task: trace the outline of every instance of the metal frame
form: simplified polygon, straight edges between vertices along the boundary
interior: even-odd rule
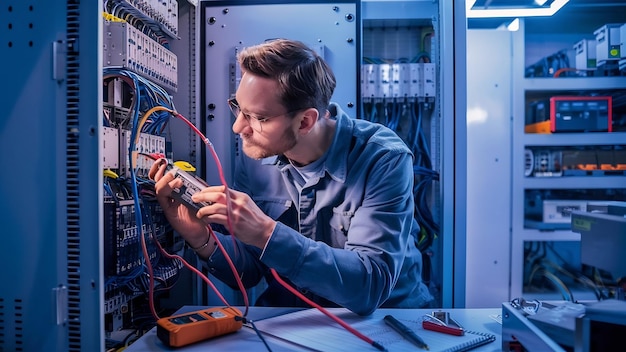
[[[0,52],[4,69],[5,82],[9,87],[0,98],[1,105],[7,108],[0,124],[0,145],[4,151],[0,159],[5,168],[5,179],[0,188],[7,201],[0,206],[0,221],[3,227],[0,258],[3,268],[19,268],[1,270],[0,279],[3,283],[0,295],[2,317],[0,350],[32,350],[95,351],[104,349],[102,312],[103,290],[101,241],[102,237],[101,214],[102,182],[100,146],[102,103],[101,81],[102,75],[100,52],[101,32],[101,4],[97,2],[63,2],[33,1],[5,5],[3,9]]]

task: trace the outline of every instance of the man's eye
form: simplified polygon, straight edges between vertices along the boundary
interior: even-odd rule
[[[268,118],[264,117],[260,117],[256,115],[250,114],[244,114],[246,119],[249,120],[253,119],[259,122],[264,122],[268,120]]]

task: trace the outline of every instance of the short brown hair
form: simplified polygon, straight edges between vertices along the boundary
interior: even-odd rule
[[[278,82],[279,90],[278,94],[287,110],[292,111],[314,107],[319,111],[320,116],[324,116],[336,85],[336,80],[333,72],[326,62],[313,50],[301,42],[287,39],[276,39],[253,46],[245,48],[238,54],[237,59],[243,71],[266,78],[274,79]]]

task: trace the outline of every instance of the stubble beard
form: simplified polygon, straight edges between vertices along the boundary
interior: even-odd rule
[[[280,138],[276,142],[262,143],[256,141],[252,135],[241,135],[242,143],[242,149],[247,156],[254,159],[261,159],[277,155],[281,155],[290,150],[295,146],[297,142],[295,134],[291,129],[287,129]]]

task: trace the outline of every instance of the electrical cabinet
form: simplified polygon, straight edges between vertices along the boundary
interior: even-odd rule
[[[357,118],[360,114],[360,70],[362,25],[379,29],[377,21],[385,21],[384,26],[405,33],[428,24],[438,35],[416,43],[430,47],[434,65],[420,67],[425,89],[419,94],[430,97],[432,113],[426,126],[433,163],[441,178],[429,196],[436,219],[441,225],[441,240],[434,271],[441,278],[442,306],[463,306],[463,275],[454,276],[454,262],[463,263],[464,247],[464,232],[464,206],[463,159],[455,160],[454,155],[464,148],[464,122],[455,106],[463,106],[464,69],[455,67],[455,62],[464,62],[464,47],[461,43],[454,52],[444,56],[441,51],[463,42],[464,1],[435,2],[431,0],[307,2],[263,1],[152,1],[153,6],[165,6],[154,13],[163,21],[154,24],[139,11],[148,2],[125,0],[55,3],[47,1],[15,2],[3,7],[1,56],[7,70],[5,79],[12,85],[0,98],[9,113],[1,120],[0,143],[5,151],[0,159],[7,168],[2,188],[7,200],[0,211],[3,233],[0,254],[3,266],[20,270],[3,270],[0,297],[1,350],[23,350],[104,351],[112,330],[124,325],[122,321],[105,321],[105,314],[128,309],[121,294],[106,295],[107,275],[123,273],[125,267],[140,267],[137,261],[125,262],[124,252],[106,252],[104,241],[115,241],[104,233],[118,226],[119,220],[133,211],[129,201],[118,205],[105,201],[103,168],[117,169],[125,176],[132,163],[127,163],[128,150],[116,143],[132,138],[127,132],[103,124],[103,120],[128,116],[127,102],[138,97],[124,92],[122,81],[112,79],[103,67],[142,70],[163,85],[177,112],[210,134],[225,162],[232,151],[226,98],[233,92],[230,80],[237,77],[231,66],[237,47],[273,37],[294,34],[318,48],[336,69],[341,83],[336,99]],[[144,152],[158,152],[195,165],[203,176],[211,176],[212,162],[202,150],[201,140],[186,125],[174,120],[166,127],[167,139],[137,134]],[[202,284],[172,289],[168,308],[190,298],[201,304],[213,299]],[[139,32],[123,24],[104,23],[103,16],[106,8],[125,9],[132,22],[146,27]],[[276,9],[302,9],[287,18],[275,17]],[[140,44],[156,54],[146,57],[138,50],[126,51]],[[234,10],[225,22],[211,27],[211,17],[225,19],[231,6]],[[167,51],[147,40],[168,40]],[[179,284],[193,281],[191,275],[181,274]],[[137,170],[145,177],[149,161]],[[152,64],[162,65],[164,69],[154,71]],[[210,56],[216,47],[224,52]],[[160,33],[147,39],[145,34],[152,32]],[[129,316],[113,315],[114,319],[125,319]],[[263,27],[268,23],[276,26],[272,29]]]
[[[626,21],[626,3],[617,3],[607,6],[587,5],[584,10],[572,2],[551,18],[529,18],[522,22],[519,31],[513,33],[513,68],[512,171],[511,254],[511,276],[510,299],[517,297],[576,300],[597,299],[616,284],[598,268],[590,267],[580,261],[580,235],[571,231],[571,212],[577,210],[585,211],[589,203],[626,199],[626,72],[617,65],[626,53],[620,53],[615,44],[619,31],[612,30]],[[581,41],[586,47],[581,51]]]
[[[464,64],[455,64],[465,61],[465,28],[452,24],[458,21],[464,22],[464,1],[438,2],[420,0],[404,1],[365,0],[361,2],[362,16],[359,113],[358,117],[387,125],[403,138],[414,154],[416,212],[421,231],[418,246],[422,252],[424,264],[422,275],[440,306],[464,306],[464,275],[454,270],[453,263],[465,263],[465,218],[460,215],[465,203],[465,177],[456,175],[464,172],[464,158],[453,158],[465,144],[465,120],[457,116],[462,110],[453,111],[452,106],[465,106],[464,96],[455,90],[464,88]],[[451,29],[464,28],[458,32]],[[456,50],[448,51],[453,45]]]
[[[429,169],[422,183],[420,205],[432,214],[432,222],[441,227],[429,234],[437,238],[431,250],[433,262],[424,269],[427,275],[432,276],[438,301],[446,305],[454,304],[452,269],[443,267],[452,264],[452,253],[463,253],[462,240],[457,243],[457,252],[452,250],[455,232],[463,233],[463,218],[457,225],[452,211],[444,212],[445,207],[463,207],[463,199],[453,199],[456,193],[447,190],[464,185],[455,175],[456,166],[453,149],[465,143],[454,139],[464,137],[463,130],[452,133],[456,119],[451,107],[457,102],[452,101],[454,86],[450,83],[463,73],[454,70],[453,57],[441,55],[440,49],[452,45],[451,25],[453,9],[451,4],[438,4],[429,0],[410,0],[405,1],[319,2],[305,2],[287,4],[210,1],[201,3],[201,34],[199,38],[201,81],[199,124],[211,140],[223,163],[227,181],[232,173],[237,137],[229,132],[232,121],[225,101],[234,94],[240,74],[235,64],[235,55],[240,48],[272,38],[286,36],[283,29],[290,28],[288,37],[300,40],[316,49],[327,60],[337,76],[338,85],[333,98],[353,118],[372,119],[373,105],[382,113],[386,106],[413,106],[416,120],[420,116],[421,128],[400,123],[399,134],[403,137],[423,138],[421,148],[416,154],[418,158],[425,158],[423,150],[429,151]],[[213,170],[214,160],[200,148],[199,152],[206,166],[206,179],[213,184],[221,182]],[[391,122],[377,116],[374,120],[381,123]],[[279,16],[281,21],[270,20]],[[460,1],[456,6],[463,7]]]
[[[422,277],[433,293],[437,301],[441,303],[441,279],[438,265],[433,264],[440,260],[439,242],[434,239],[441,233],[441,199],[437,190],[441,168],[440,151],[441,120],[436,118],[440,109],[437,88],[439,80],[437,73],[440,63],[437,41],[441,33],[435,20],[438,10],[436,4],[416,1],[409,1],[381,7],[381,2],[363,2],[362,39],[362,49],[360,69],[360,118],[386,125],[401,137],[414,154],[415,185],[414,190],[416,217],[421,228],[418,244],[424,265]]]
[[[236,62],[236,56],[239,50],[274,38],[287,38],[301,41],[312,48],[327,61],[336,76],[337,86],[331,100],[337,103],[349,116],[357,117],[357,88],[358,44],[358,9],[355,1],[323,2],[305,2],[276,4],[271,2],[254,4],[243,1],[205,1],[199,6],[200,26],[201,35],[198,39],[199,48],[199,76],[202,83],[200,87],[198,127],[206,134],[220,159],[226,181],[230,184],[233,179],[235,157],[240,153],[238,146],[238,136],[232,132],[233,117],[226,101],[235,95],[241,73]],[[201,160],[203,178],[210,184],[222,184],[214,157],[203,144],[197,150]],[[219,282],[214,282],[231,304],[243,304],[242,294]],[[262,281],[257,287],[250,289],[248,294],[252,303],[266,286]],[[209,292],[208,304],[221,304]]]
[[[102,156],[103,218],[101,247],[103,254],[102,313],[106,349],[118,348],[131,342],[154,325],[154,320],[172,313],[182,305],[196,302],[197,297],[195,281],[186,266],[197,265],[197,258],[186,246],[181,236],[172,229],[154,195],[154,184],[148,180],[148,172],[156,159],[166,157],[176,164],[182,162],[192,168],[200,167],[195,156],[198,137],[181,119],[191,124],[196,122],[194,99],[198,80],[196,76],[186,74],[193,71],[196,15],[198,10],[189,3],[174,0],[142,2],[124,0],[102,1],[103,11],[97,21],[101,24],[99,51],[102,75],[102,111],[99,117],[103,132],[100,152]]]
[[[103,322],[99,319],[103,311],[102,280],[101,224],[102,174],[100,152],[100,124],[102,111],[101,64],[99,53],[101,3],[95,2],[3,1],[0,19],[0,56],[4,71],[2,77],[7,86],[0,97],[0,104],[6,108],[0,121],[0,161],[4,167],[0,189],[6,201],[0,205],[1,240],[0,263],[4,269],[0,271],[0,351],[98,351],[104,349]]]

